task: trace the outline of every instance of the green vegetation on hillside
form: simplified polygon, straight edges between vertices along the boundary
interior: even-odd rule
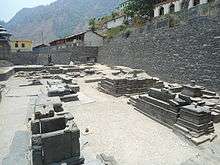
[[[98,30],[103,28],[105,23],[108,21],[112,20],[124,14],[121,12],[117,12],[113,11],[110,15],[106,15],[98,18],[91,18],[89,21],[89,25],[90,29],[94,30]]]
[[[149,19],[153,17],[154,0],[127,0],[126,2],[122,4],[122,8],[125,13],[129,16],[134,17],[138,17],[143,18],[144,16],[144,18],[148,17]]]
[[[128,27],[124,25],[121,26],[109,29],[104,33],[102,35],[106,36],[108,38],[112,38],[117,36],[123,33],[124,31],[125,33],[125,31]]]

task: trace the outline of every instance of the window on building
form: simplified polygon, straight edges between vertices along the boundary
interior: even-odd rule
[[[25,46],[25,44],[23,42],[22,45],[23,49]]]
[[[199,4],[200,4],[200,0],[194,0],[193,2],[193,6],[195,6]]]
[[[159,15],[161,16],[164,15],[164,8],[162,6],[159,11]]]
[[[175,5],[173,4],[171,4],[169,10],[170,13],[174,13],[175,11]]]
[[[15,48],[19,47],[18,46],[18,43],[15,43]]]

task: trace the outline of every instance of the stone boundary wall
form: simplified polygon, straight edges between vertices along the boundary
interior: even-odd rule
[[[190,19],[188,15],[186,20],[177,26],[171,28],[164,23],[165,26],[156,26],[153,28],[149,28],[149,24],[142,28],[133,31],[128,38],[124,37],[123,35],[105,42],[104,46],[99,49],[98,62],[110,65],[122,65],[134,68],[140,68],[145,70],[152,76],[156,76],[166,81],[181,83],[188,83],[192,80],[196,80],[197,84],[203,85],[210,89],[216,90],[220,93],[220,24],[220,19],[215,17],[203,16],[199,16],[199,14],[194,14]],[[161,22],[158,20],[157,24]]]
[[[14,72],[14,68],[10,67],[12,68],[4,68],[4,71],[2,72],[0,72],[0,81],[5,81],[14,74],[15,70]]]
[[[48,57],[50,54],[52,58],[52,62],[56,64],[69,64],[71,60],[72,61],[78,61],[84,63],[90,60],[96,60],[97,58],[98,52],[98,48],[96,47],[86,47],[76,46],[76,47],[61,49],[60,50],[46,49],[44,51],[34,52],[24,52],[10,53],[7,57],[1,58],[1,54],[0,56],[0,60],[1,59],[7,60],[11,62],[15,65],[46,65],[48,62]]]

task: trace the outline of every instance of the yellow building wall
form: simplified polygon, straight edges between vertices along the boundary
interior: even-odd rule
[[[32,51],[33,47],[32,41],[28,40],[12,40],[11,42],[10,40],[11,51],[14,52],[20,52],[18,51],[22,52],[25,52]]]

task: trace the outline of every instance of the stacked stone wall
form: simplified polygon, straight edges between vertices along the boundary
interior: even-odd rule
[[[43,51],[33,52],[22,52],[10,53],[7,57],[3,56],[0,53],[0,59],[5,60],[7,60],[11,62],[15,65],[46,65],[48,62],[48,57],[50,54],[52,58],[52,62],[56,64],[69,64],[71,60],[72,61],[75,61],[86,62],[90,59],[93,58],[97,58],[98,52],[98,48],[96,47],[80,47],[76,46],[74,47],[56,50],[52,49],[44,49]]]
[[[142,28],[133,31],[128,38],[124,37],[123,35],[105,42],[104,46],[99,49],[98,62],[111,65],[123,65],[134,68],[140,68],[146,70],[150,75],[159,77],[166,81],[184,83],[188,83],[192,80],[196,80],[198,84],[202,85],[215,90],[220,91],[220,21],[217,17],[201,16],[195,15],[191,18],[186,20],[177,26],[170,28],[167,23],[163,23],[164,26],[156,26],[162,22],[167,20],[165,19],[153,24],[149,24]],[[152,26],[155,28],[148,28]]]

